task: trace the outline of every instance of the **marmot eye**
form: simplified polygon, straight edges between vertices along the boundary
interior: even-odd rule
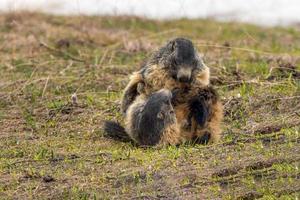
[[[158,120],[159,119],[163,119],[164,117],[164,116],[163,112],[159,112],[157,115]]]

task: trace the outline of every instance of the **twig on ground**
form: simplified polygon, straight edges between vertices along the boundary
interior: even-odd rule
[[[175,32],[179,31],[178,30],[177,28],[169,30],[168,30],[152,34],[151,34],[147,36],[142,37],[139,39],[145,39],[145,38],[149,39],[155,37],[167,34]]]
[[[214,44],[213,45],[200,43],[195,44],[200,47],[209,47],[220,48],[229,49],[243,51],[255,53],[262,54],[270,55],[274,55],[274,53],[270,52],[262,51],[253,49],[238,47],[226,46]]]
[[[47,49],[51,51],[53,51],[59,53],[60,53],[75,61],[81,62],[85,62],[85,60],[77,58],[67,52],[63,51],[60,50],[50,46],[44,42],[42,41],[40,41],[40,44]]]
[[[70,61],[69,65],[67,65],[64,69],[59,72],[59,74],[64,75],[64,72],[68,69],[74,64],[72,63],[74,62]]]
[[[288,97],[277,98],[271,99],[267,99],[270,101],[283,100],[295,99],[300,98],[300,96],[290,96]]]

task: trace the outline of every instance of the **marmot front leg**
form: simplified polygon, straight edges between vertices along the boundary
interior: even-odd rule
[[[223,107],[221,103],[218,98],[216,91],[211,87],[199,89],[198,94],[189,102],[190,108],[190,114],[189,116],[196,127],[195,135],[194,135],[199,143],[205,143],[216,142],[220,140],[221,134],[221,124],[223,117]]]
[[[210,107],[208,101],[206,101],[202,96],[198,96],[194,98],[193,98],[190,103],[190,112],[188,117],[188,121],[191,121],[193,118],[196,122],[197,126],[204,127],[209,118],[210,111]]]
[[[142,82],[143,82],[143,78],[140,72],[136,72],[130,76],[130,81],[124,90],[124,92],[122,97],[121,106],[121,110],[123,114],[125,114],[128,108],[133,102],[139,94],[138,88],[138,84]]]

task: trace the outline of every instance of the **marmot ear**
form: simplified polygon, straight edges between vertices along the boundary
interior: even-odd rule
[[[172,40],[174,41],[170,41],[168,45],[168,48],[173,52],[176,48],[176,44],[177,46],[176,41]]]

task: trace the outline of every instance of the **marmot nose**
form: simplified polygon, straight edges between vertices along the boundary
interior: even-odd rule
[[[178,77],[178,81],[183,83],[187,83],[190,82],[190,78],[186,76],[180,76],[182,77]]]

